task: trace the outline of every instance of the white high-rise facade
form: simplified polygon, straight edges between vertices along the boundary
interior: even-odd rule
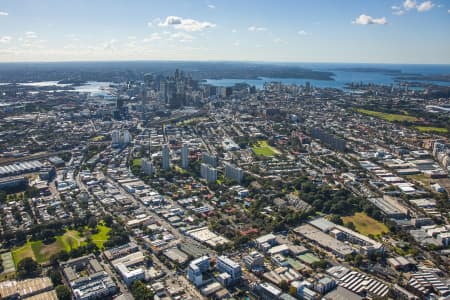
[[[181,154],[181,166],[183,169],[187,169],[189,165],[189,151],[188,146],[185,142],[182,147]]]
[[[168,170],[170,167],[170,157],[169,148],[167,144],[164,144],[162,150],[162,167],[164,170]]]

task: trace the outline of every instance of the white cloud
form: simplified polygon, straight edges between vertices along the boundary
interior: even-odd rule
[[[8,16],[9,15],[8,12],[0,11],[0,16]]]
[[[430,10],[435,5],[430,1],[426,1],[417,6],[417,11],[420,12],[424,12]]]
[[[170,35],[169,40],[176,40],[180,42],[190,42],[195,38],[191,35],[186,33],[181,32],[177,32]]]
[[[215,5],[211,4],[207,5],[209,7],[207,8],[214,9],[215,9]]]
[[[147,22],[147,26],[149,27],[153,27],[155,24],[159,24],[161,21],[161,19],[160,18],[156,18],[151,21]]]
[[[117,40],[113,38],[113,39],[110,40],[105,43],[104,42],[103,48],[106,50],[114,50],[116,43],[117,45]]]
[[[450,13],[450,8],[448,11],[449,15]]]
[[[240,45],[240,41],[238,40],[233,43],[233,44],[235,47],[239,47]]]
[[[29,39],[34,39],[38,38],[37,34],[34,32],[30,31],[25,33],[25,37]]]
[[[12,38],[9,36],[0,36],[0,43],[8,43],[10,42]]]
[[[248,27],[248,30],[254,32],[268,31],[267,30],[267,28],[263,27],[252,26]]]
[[[181,17],[175,16],[168,16],[163,22],[159,22],[157,26],[164,27],[172,26],[176,29],[178,29],[191,32],[194,31],[201,31],[205,29],[212,28],[213,28],[217,25],[209,22],[203,22],[192,19],[185,19]]]
[[[400,6],[393,6],[391,7],[393,11],[394,16],[395,15],[398,15],[399,16],[404,14],[406,12],[402,9],[404,8]]]
[[[232,33],[236,33],[238,31],[236,29],[232,29],[231,31]]]
[[[374,18],[370,16],[363,14],[360,15],[360,16],[353,21],[352,22],[353,24],[364,25],[374,25],[372,24],[379,25],[383,25],[387,24],[387,21],[385,17],[379,18]]]
[[[404,13],[405,15],[405,11],[403,10],[397,10],[392,12],[394,13],[392,14],[399,16],[403,15]]]
[[[304,30],[300,30],[299,29],[298,34],[302,36],[310,35],[311,34]]]
[[[409,10],[414,8],[418,5],[417,4],[415,0],[405,0],[403,4],[404,9]]]
[[[286,44],[286,41],[280,38],[276,38],[272,40],[274,41],[273,42],[277,44],[282,44],[280,43]]]
[[[405,0],[403,3],[403,8],[406,10],[416,9],[419,12],[423,12],[428,11],[434,7],[434,3],[433,5],[432,1],[425,1],[419,4],[414,0]],[[403,14],[403,13],[404,12],[400,13]],[[395,11],[394,7],[393,8]],[[397,10],[400,11],[402,10]]]
[[[162,38],[159,33],[155,33],[157,32],[153,33],[148,37],[143,39],[142,41],[145,42],[150,42],[152,41],[161,40]]]

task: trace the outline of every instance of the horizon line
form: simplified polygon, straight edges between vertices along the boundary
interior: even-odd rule
[[[441,66],[450,66],[450,63],[421,63],[389,62],[342,62],[310,61],[312,62],[302,61],[287,61],[265,60],[218,60],[214,59],[210,60],[194,60],[172,59],[118,59],[116,60],[66,60],[44,61],[35,60],[27,61],[0,61],[0,65],[5,64],[39,64],[76,63],[115,63],[138,62],[168,62],[177,63],[175,62],[184,63],[190,62],[205,63],[251,63],[274,64],[357,64],[364,65],[362,64],[371,65],[418,65]]]

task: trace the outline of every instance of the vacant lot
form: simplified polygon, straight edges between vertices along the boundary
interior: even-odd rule
[[[356,231],[367,236],[370,234],[375,236],[379,235],[390,232],[386,225],[368,216],[364,213],[356,213],[352,216],[342,217],[344,224],[351,222],[354,224]]]
[[[358,112],[364,114],[382,119],[391,122],[400,122],[405,121],[414,122],[419,120],[416,117],[407,115],[397,114],[384,113],[382,112],[374,111],[363,109],[357,109]]]
[[[252,149],[256,156],[265,156],[269,157],[274,156],[274,155],[279,153],[280,152],[276,149],[270,146],[267,141],[259,141],[258,143],[252,146]]]
[[[421,132],[426,132],[441,133],[443,134],[448,133],[448,129],[447,128],[439,127],[421,126],[414,126],[414,128]]]
[[[413,174],[415,175],[410,175],[404,176],[407,178],[415,181],[421,184],[427,188],[430,188],[430,178],[423,174]]]

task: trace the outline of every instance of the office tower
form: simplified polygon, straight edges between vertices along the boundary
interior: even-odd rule
[[[206,164],[202,163],[200,169],[202,178],[203,178],[208,182],[215,182],[217,179],[217,169],[209,166]]]
[[[244,171],[240,168],[231,164],[227,163],[225,163],[225,176],[234,180],[235,180],[240,183],[242,180],[244,175]]]
[[[232,260],[225,256],[219,256],[217,260],[217,270],[221,272],[227,273],[230,276],[224,281],[225,285],[227,285],[235,283],[240,279],[242,275],[242,271],[240,265],[236,262]]]
[[[160,85],[160,95],[161,99],[165,102],[167,98],[167,81],[165,80],[161,80]]]
[[[162,167],[164,170],[168,170],[170,167],[170,166],[169,148],[167,144],[164,144],[162,150]]]
[[[154,75],[151,73],[148,73],[144,74],[144,82],[146,87],[152,87],[154,83]]]
[[[181,165],[183,169],[187,169],[189,165],[189,151],[188,146],[185,142],[182,147],[181,154]]]
[[[203,284],[203,273],[205,273],[210,267],[210,258],[207,256],[202,256],[192,261],[189,265],[187,273],[188,273],[188,278],[195,286],[199,286]]]

